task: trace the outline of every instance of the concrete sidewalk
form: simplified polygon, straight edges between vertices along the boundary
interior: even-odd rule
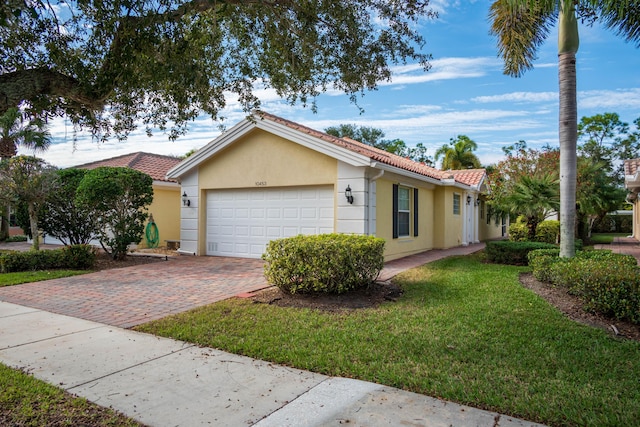
[[[106,407],[111,407],[150,426],[325,426],[330,425],[375,426],[408,425],[437,426],[533,426],[537,424],[364,381],[326,376],[290,368],[191,344],[7,303],[0,302],[0,361],[7,365],[26,370],[38,378]]]

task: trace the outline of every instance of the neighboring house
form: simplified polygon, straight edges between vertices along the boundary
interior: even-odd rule
[[[199,255],[208,255],[259,258],[270,240],[299,234],[346,233],[373,235],[386,239],[385,258],[389,260],[436,248],[447,248],[477,242],[483,237],[500,237],[501,225],[480,223],[480,198],[486,175],[484,170],[441,171],[350,139],[335,137],[269,114],[260,112],[236,125],[170,170],[166,178],[179,181],[190,205],[183,205],[181,215],[181,250]]]
[[[625,186],[628,192],[627,201],[633,204],[633,232],[632,236],[637,239],[640,235],[640,209],[638,205],[638,195],[640,192],[640,159],[632,159],[624,161]]]
[[[180,163],[181,159],[175,157],[141,152],[137,152],[116,157],[80,165],[73,167],[84,169],[93,169],[104,166],[117,167],[127,167],[148,174],[153,180],[153,188],[154,194],[153,201],[149,208],[149,212],[153,217],[154,221],[158,228],[159,236],[159,245],[164,246],[167,241],[180,241],[180,208],[182,204],[180,186],[175,180],[165,177],[168,171]],[[143,237],[140,247],[147,247],[147,240]]]

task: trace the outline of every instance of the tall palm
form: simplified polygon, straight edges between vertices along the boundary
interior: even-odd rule
[[[441,156],[443,158],[442,162],[441,169],[446,170],[452,169],[455,170],[473,168],[480,168],[480,162],[477,156],[473,153],[477,148],[477,144],[466,135],[458,135],[455,139],[451,139],[449,144],[445,144],[436,151],[434,157],[437,162]]]
[[[579,44],[577,14],[590,22],[599,21],[625,38],[640,45],[640,2],[636,0],[495,0],[491,7],[489,17],[492,24],[491,32],[498,37],[498,51],[504,62],[504,73],[518,78],[527,70],[532,68],[537,50],[549,35],[550,27],[558,22],[559,126],[560,168],[560,211],[561,237],[560,254],[564,257],[571,257],[575,255],[575,244],[577,145],[576,55]]]
[[[0,116],[0,161],[14,157],[17,153],[18,146],[37,151],[45,151],[51,145],[51,136],[47,130],[44,122],[38,119],[30,120],[25,120],[21,112],[18,108],[10,108],[4,114]],[[9,232],[9,223],[8,219],[10,211],[10,206],[2,206],[0,210],[1,221],[0,226],[0,239],[8,237]]]

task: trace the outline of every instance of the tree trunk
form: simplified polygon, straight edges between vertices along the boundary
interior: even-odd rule
[[[0,220],[0,241],[6,240],[9,236],[10,226],[10,205],[7,205],[2,212],[2,216]]]
[[[576,67],[575,53],[559,54],[559,91],[560,95],[559,116],[560,169],[560,226],[561,230],[560,249],[560,256],[569,258],[575,256],[576,191],[577,169],[577,112],[576,89]]]
[[[31,230],[32,236],[32,250],[39,250],[39,243],[38,222],[36,208],[34,203],[30,202],[28,205],[28,210]]]
[[[559,44],[558,49],[559,71],[559,135],[560,157],[560,257],[572,258],[575,254],[576,193],[577,173],[577,111],[576,88],[576,53],[578,49],[578,31],[574,3],[566,0],[562,2],[559,15]]]

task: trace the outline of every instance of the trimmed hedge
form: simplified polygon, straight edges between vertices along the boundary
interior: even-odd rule
[[[555,245],[546,243],[525,241],[526,242],[508,241],[491,241],[486,244],[485,252],[489,261],[495,263],[513,265],[528,265],[528,261],[527,256],[529,252],[539,249],[552,249],[557,248]]]
[[[265,261],[265,276],[270,283],[291,294],[316,292],[329,293],[342,293],[369,285],[375,281],[384,265],[384,239],[371,236],[336,234],[324,234],[322,235],[303,235],[271,241],[262,257]]]
[[[15,236],[11,236],[6,239],[5,240],[6,243],[15,242],[27,242],[28,240],[27,236],[25,235],[13,235]]]
[[[585,309],[598,312],[617,319],[640,323],[640,270],[637,265],[637,261],[632,255],[617,254],[606,251],[583,251],[577,252],[575,257],[570,259],[560,258],[550,250],[540,250],[529,253],[529,259],[534,275],[538,280],[550,282],[555,285],[565,287],[569,293],[579,296],[583,301]]]
[[[96,253],[95,248],[89,245],[74,245],[52,250],[25,251],[27,252],[9,251],[0,253],[0,273],[57,269],[89,269],[93,267],[96,257]]]
[[[559,236],[560,230],[560,222],[556,220],[545,220],[538,224],[536,231],[536,241],[554,244],[558,243]]]
[[[537,249],[529,252],[527,256],[528,264],[532,269],[534,277],[539,281],[550,282],[549,266],[561,258],[559,258],[560,248],[550,248],[548,249]]]

